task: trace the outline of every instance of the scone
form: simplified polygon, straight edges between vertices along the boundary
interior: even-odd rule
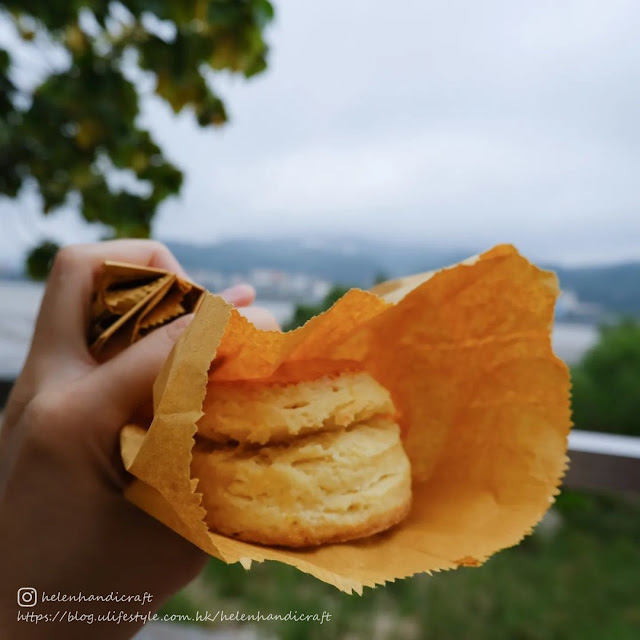
[[[261,382],[227,382],[210,385],[204,405],[205,414],[198,424],[198,439],[193,451],[192,476],[199,480],[198,491],[202,493],[207,523],[212,530],[239,539],[262,544],[299,547],[351,540],[383,531],[402,520],[408,513],[411,502],[411,478],[409,462],[402,446],[399,428],[393,420],[394,408],[388,392],[365,372],[350,373],[291,384],[277,384]]]
[[[278,384],[247,381],[210,383],[203,405],[204,415],[198,423],[198,434],[216,442],[225,442],[232,440],[242,443],[263,444],[277,442],[287,442],[297,436],[320,430],[343,428],[355,422],[365,421],[376,415],[393,415],[395,410],[389,393],[367,373],[355,371],[292,384]]]

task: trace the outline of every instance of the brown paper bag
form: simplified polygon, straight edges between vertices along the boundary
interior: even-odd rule
[[[554,499],[566,465],[567,436],[570,426],[569,377],[567,367],[553,354],[550,336],[558,288],[555,275],[533,266],[509,245],[500,245],[472,260],[434,273],[414,276],[378,286],[375,294],[352,289],[328,311],[289,333],[259,331],[221,298],[208,294],[171,354],[154,386],[154,419],[148,430],[132,425],[122,430],[121,449],[125,466],[136,478],[126,491],[127,498],[214,557],[249,567],[252,561],[276,560],[296,567],[349,593],[414,574],[480,564],[500,549],[516,544],[540,519]],[[208,531],[196,480],[190,474],[191,453],[208,381],[268,378],[307,376],[357,363],[388,388],[398,409],[405,447],[413,467],[413,506],[407,519],[389,531],[357,541],[302,550],[266,547],[239,541]]]
[[[93,357],[100,357],[107,346],[114,348],[123,347],[137,340],[147,332],[196,309],[205,292],[202,288],[177,276],[164,270],[111,261],[106,261],[96,284],[92,302],[89,326],[89,347]]]

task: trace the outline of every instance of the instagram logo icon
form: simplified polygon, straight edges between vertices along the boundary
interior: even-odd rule
[[[31,587],[23,587],[18,589],[17,594],[17,602],[20,607],[32,607],[36,605],[38,601],[38,597],[36,588]]]

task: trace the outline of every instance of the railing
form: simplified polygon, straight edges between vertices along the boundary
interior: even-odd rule
[[[570,465],[562,486],[575,489],[622,492],[640,492],[640,437],[634,437],[577,430],[573,429],[569,437],[569,451]],[[4,406],[12,385],[11,381],[0,380],[0,412]]]
[[[571,488],[623,492],[640,492],[640,438],[611,434],[573,430],[569,437],[569,450],[570,466],[562,485]]]

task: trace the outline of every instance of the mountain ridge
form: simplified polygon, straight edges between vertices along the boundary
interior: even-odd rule
[[[275,239],[232,239],[206,245],[194,245],[166,240],[167,245],[187,270],[205,269],[228,274],[234,273],[245,274],[255,269],[266,268],[310,275],[338,284],[368,288],[379,278],[387,279],[449,266],[482,251],[478,248],[444,248],[419,244],[330,237],[307,240],[293,238]],[[541,267],[556,272],[563,290],[574,292],[582,302],[595,304],[615,313],[640,316],[640,261],[627,261],[612,265],[569,267],[540,262]]]

